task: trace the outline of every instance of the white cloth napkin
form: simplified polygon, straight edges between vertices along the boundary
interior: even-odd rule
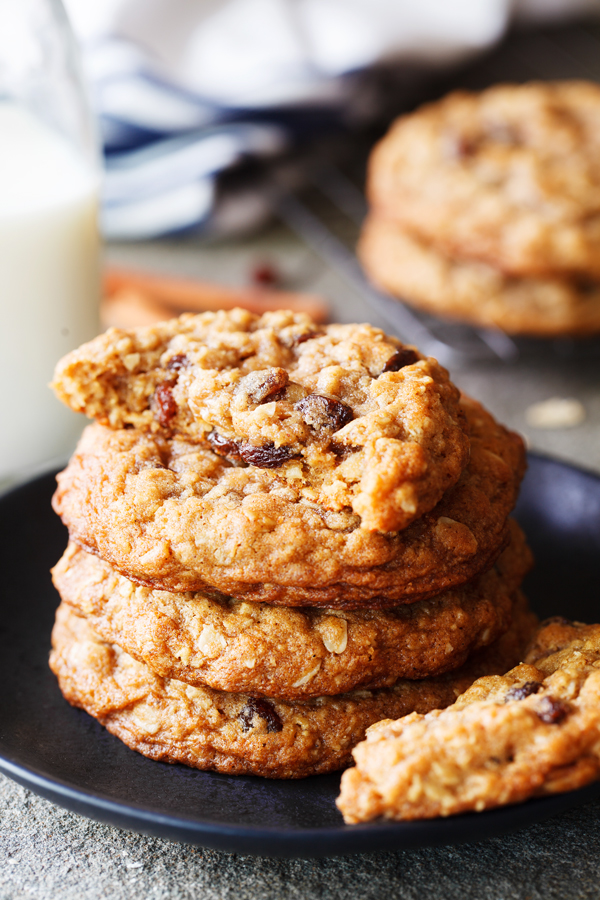
[[[360,75],[375,66],[395,64],[427,69],[455,64],[496,44],[513,19],[536,22],[600,10],[600,0],[93,0],[64,0],[76,33],[80,40],[107,155],[104,226],[109,237],[146,237],[187,227],[215,227],[215,185],[218,174],[246,157],[269,157],[300,140],[313,130],[366,119],[375,109],[360,99]]]

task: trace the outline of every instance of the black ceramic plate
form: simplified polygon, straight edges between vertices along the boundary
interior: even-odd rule
[[[83,712],[66,704],[47,665],[50,631],[58,599],[47,572],[62,553],[68,535],[49,506],[55,480],[46,475],[0,498],[0,565],[2,593],[0,624],[0,769],[35,792],[74,811],[128,829],[226,850],[263,855],[318,856],[479,840],[529,824],[584,802],[600,792],[597,786],[494,811],[424,822],[345,826],[335,806],[340,775],[314,777],[296,782],[279,782],[250,777],[230,777],[150,761],[127,748]],[[600,573],[600,478],[550,460],[532,456],[519,503],[518,517],[527,531],[538,565],[529,578],[528,591],[536,611],[544,616],[560,613],[583,620],[598,621],[598,577]]]

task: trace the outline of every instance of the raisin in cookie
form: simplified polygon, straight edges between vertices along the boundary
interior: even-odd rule
[[[502,676],[483,677],[448,709],[423,715],[415,713],[395,722],[380,722],[369,730],[366,741],[354,749],[356,767],[344,775],[338,805],[348,823],[369,820],[380,816],[396,819],[430,818],[524,801],[529,797],[557,793],[581,787],[600,776],[600,625],[565,624],[563,620],[542,628],[523,663]]]
[[[129,332],[112,329],[65,357],[57,367],[54,384],[58,396],[72,408],[116,429],[126,427],[200,443],[237,465],[276,471],[280,482],[309,502],[334,512],[349,509],[360,516],[363,529],[384,532],[398,531],[433,507],[459,477],[468,459],[468,442],[458,404],[459,395],[442,366],[369,325],[318,325],[306,316],[289,312],[267,313],[260,317],[243,310],[192,315]]]
[[[487,264],[479,261],[455,259],[426,244],[394,221],[372,214],[364,225],[358,248],[358,254],[369,277],[380,287],[410,304],[435,315],[459,319],[479,326],[498,328],[508,333],[545,337],[565,335],[585,335],[600,331],[600,280],[578,278],[514,278]]]
[[[551,277],[560,271],[600,277],[600,86],[582,81],[495,86],[480,94],[457,92],[399,119],[372,153],[369,169],[368,192],[373,207],[452,255],[482,260],[512,275]]]
[[[492,643],[510,627],[514,593],[531,563],[531,556],[519,527],[511,522],[511,542],[492,569],[469,584],[427,600],[387,611],[349,611],[294,609],[227,599],[216,599],[201,593],[171,593],[134,585],[101,560],[71,544],[53,571],[53,581],[64,602],[86,619],[102,639],[121,648],[162,676],[175,678],[189,684],[292,700],[392,685],[399,677],[417,679],[459,668],[471,652]]]
[[[324,606],[333,608],[388,607],[425,598],[464,582],[490,567],[507,541],[506,520],[514,504],[526,462],[522,440],[498,424],[479,404],[465,398],[461,404],[469,424],[471,452],[469,462],[460,479],[431,511],[398,533],[384,534],[360,528],[360,518],[350,510],[330,511],[309,500],[275,469],[235,466],[211,451],[178,438],[170,439],[129,429],[113,430],[100,425],[88,426],[67,468],[59,476],[53,506],[68,527],[72,541],[105,560],[129,579],[164,590],[195,591],[210,588],[252,600],[295,606]]]
[[[82,707],[133,749],[155,759],[233,774],[252,774],[275,778],[298,778],[342,768],[351,761],[351,748],[363,738],[367,727],[385,716],[400,716],[414,709],[422,712],[451,703],[477,676],[503,671],[519,659],[533,625],[525,604],[520,604],[512,628],[493,646],[479,652],[459,671],[423,681],[399,681],[392,687],[372,692],[364,691],[291,703],[191,686],[175,679],[162,678],[119,648],[101,641],[86,621],[62,604],[57,613],[50,664],[66,699],[73,705]]]

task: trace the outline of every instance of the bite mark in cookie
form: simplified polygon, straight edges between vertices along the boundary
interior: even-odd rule
[[[306,501],[335,512],[352,510],[365,530],[387,533],[401,530],[434,506],[461,475],[469,455],[468,439],[457,392],[443,367],[369,325],[318,325],[305,316],[284,312],[256,316],[242,310],[182,316],[178,319],[130,332],[112,329],[65,357],[56,368],[54,388],[62,401],[111,428],[130,427],[168,439],[175,437],[210,448],[235,464],[276,470],[292,491],[300,492]],[[338,453],[338,448],[351,448],[352,453]]]

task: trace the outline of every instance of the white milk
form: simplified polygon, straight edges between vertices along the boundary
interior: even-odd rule
[[[0,102],[0,480],[25,475],[69,454],[84,422],[83,417],[71,412],[58,401],[48,387],[56,362],[66,352],[98,333],[99,275],[99,240],[97,222],[98,180],[65,140],[15,103]]]

